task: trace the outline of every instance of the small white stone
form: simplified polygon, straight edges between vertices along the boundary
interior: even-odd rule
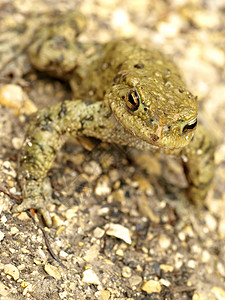
[[[108,176],[104,175],[103,175],[98,179],[95,189],[95,194],[98,196],[105,196],[111,193],[111,188],[109,184],[109,180]]]
[[[184,232],[180,232],[178,233],[178,237],[181,241],[185,241],[186,237],[185,233]]]
[[[114,27],[118,27],[125,26],[129,21],[128,15],[126,11],[121,9],[117,9],[113,12],[113,16],[112,23],[114,26]]]
[[[8,161],[4,161],[2,167],[3,165],[3,169],[4,173],[8,175],[14,177],[12,178],[16,178],[17,175],[15,169],[10,165],[12,164]]]
[[[171,282],[165,279],[162,278],[158,281],[162,284],[160,285],[163,285],[167,287],[169,287],[171,284]]]
[[[68,257],[68,253],[64,252],[66,251],[61,250],[59,254],[59,256],[63,258],[67,258]]]
[[[164,249],[168,249],[171,245],[171,240],[168,236],[164,234],[160,234],[159,239],[158,239],[160,247]]]
[[[110,291],[106,290],[102,290],[98,292],[99,294],[98,295],[98,299],[101,300],[106,300],[110,299]]]
[[[224,300],[225,298],[225,290],[220,287],[216,286],[214,286],[211,291],[212,291],[215,296],[217,300]]]
[[[64,225],[64,221],[63,218],[59,217],[61,216],[55,215],[52,217],[52,220],[55,228],[56,226],[56,228],[63,225]]]
[[[94,284],[98,285],[101,284],[99,279],[98,277],[93,270],[89,269],[87,271],[86,269],[83,273],[83,277],[82,281],[85,283]]]
[[[132,271],[130,267],[126,266],[124,266],[122,270],[122,276],[125,278],[130,278],[132,274]]]
[[[95,244],[91,246],[90,249],[88,249],[84,257],[83,258],[86,262],[90,262],[94,260],[96,260],[97,256],[99,255],[99,251],[100,249],[99,245]]]
[[[196,267],[196,261],[192,260],[190,260],[187,262],[187,266],[190,268],[195,269]]]
[[[99,238],[98,239],[102,238],[105,233],[105,231],[101,228],[100,227],[96,227],[93,232],[95,238]]]
[[[1,230],[0,232],[0,240],[1,242],[4,238],[4,234]]]
[[[222,275],[221,276],[225,277],[225,266],[222,262],[218,262],[217,264],[217,268],[218,272]]]
[[[169,265],[163,264],[162,264],[159,266],[161,267],[159,268],[165,272],[173,272],[174,268],[174,267]]]
[[[195,292],[192,297],[192,300],[204,300],[203,296],[198,292]]]
[[[5,224],[7,221],[6,215],[5,217],[4,214],[1,218],[1,223]]]
[[[47,273],[51,276],[58,280],[61,278],[61,274],[58,269],[58,268],[50,264],[46,264],[44,267],[44,269],[46,272]]]
[[[77,206],[73,206],[65,212],[65,216],[68,221],[69,221],[74,218],[77,214],[78,208]]]
[[[89,163],[85,164],[84,168],[84,172],[88,174],[89,176],[90,174],[92,178],[90,179],[94,180],[97,179],[102,172],[102,170],[99,164],[95,161],[90,161]]]
[[[134,287],[138,285],[142,282],[142,277],[138,275],[132,275],[129,279],[129,283],[131,287]]]
[[[217,226],[217,220],[209,213],[208,212],[205,219],[206,223],[206,224],[208,228],[211,232],[214,232],[216,230]]]
[[[128,244],[131,244],[131,240],[130,233],[129,229],[119,224],[117,224],[109,223],[111,224],[107,224],[105,228],[106,228],[106,234],[112,236],[113,236],[120,239],[124,241]]]
[[[16,234],[20,231],[19,230],[17,227],[12,227],[10,230],[11,234],[15,235]]]
[[[13,248],[9,248],[9,250],[12,254],[16,252],[17,251]]]
[[[7,264],[4,266],[4,270],[5,274],[10,275],[14,280],[18,280],[19,278],[19,272],[18,268],[11,264]]]
[[[204,50],[203,54],[207,61],[210,61],[215,64],[219,67],[223,67],[225,62],[225,60],[224,51],[218,48],[210,46],[208,48],[208,46],[204,48],[205,52]]]
[[[210,259],[211,258],[210,254],[207,250],[203,250],[201,260],[203,263],[207,263]]]
[[[124,251],[121,249],[119,249],[116,251],[116,255],[121,256],[121,257],[124,256]]]
[[[12,138],[12,144],[14,148],[14,149],[18,150],[22,147],[23,141],[23,139],[21,138],[16,137]]]

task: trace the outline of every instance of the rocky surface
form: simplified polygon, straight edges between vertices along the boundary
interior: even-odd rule
[[[178,0],[165,1],[161,0],[104,1],[100,0],[69,1],[47,0],[28,1],[16,0],[0,1],[0,87],[4,86],[0,93],[0,185],[15,195],[21,196],[16,179],[17,155],[23,140],[27,123],[27,115],[35,109],[70,97],[70,91],[67,84],[53,79],[32,69],[25,51],[37,26],[47,23],[56,10],[64,11],[74,9],[82,11],[89,20],[87,29],[80,39],[84,41],[94,40],[102,42],[119,37],[135,37],[138,43],[146,39],[171,57],[179,67],[190,89],[199,96],[201,121],[215,134],[217,141],[215,178],[204,207],[199,212],[187,201],[184,191],[186,184],[179,161],[175,158],[162,156],[95,142],[90,144],[91,152],[68,141],[60,152],[49,174],[53,188],[53,201],[51,209],[54,225],[52,229],[45,228],[49,243],[60,262],[53,259],[49,252],[41,229],[36,226],[26,213],[12,215],[10,210],[14,202],[5,193],[0,193],[0,295],[2,299],[158,299],[220,300],[225,299],[225,163],[225,120],[224,116],[225,102],[224,70],[225,52],[224,1]],[[43,226],[40,219],[35,215],[36,220]]]

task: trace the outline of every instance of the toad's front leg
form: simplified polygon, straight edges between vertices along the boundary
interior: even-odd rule
[[[214,172],[214,160],[215,142],[214,138],[202,125],[198,125],[194,138],[188,146],[184,148],[181,156],[183,160],[184,169],[187,179],[189,183],[188,193],[189,199],[191,199],[197,206],[201,206],[206,196],[213,178]]]
[[[13,212],[20,212],[32,208],[38,209],[44,218],[47,226],[51,226],[51,219],[46,208],[46,201],[49,197],[49,193],[48,184],[46,184],[46,178],[48,170],[50,169],[56,154],[63,142],[63,135],[73,136],[86,135],[99,137],[112,134],[113,126],[109,126],[111,123],[111,111],[103,102],[87,103],[79,100],[73,101],[64,101],[53,106],[42,109],[32,116],[26,138],[19,156],[19,163],[18,178],[22,191],[23,203],[14,207]]]

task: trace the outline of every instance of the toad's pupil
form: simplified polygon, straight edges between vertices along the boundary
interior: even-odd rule
[[[139,105],[139,96],[137,92],[135,91],[137,90],[131,90],[128,96],[128,101],[127,105],[130,110],[134,111],[138,109]]]
[[[197,125],[197,119],[194,119],[194,120],[185,125],[183,129],[183,133],[189,132],[193,130]]]

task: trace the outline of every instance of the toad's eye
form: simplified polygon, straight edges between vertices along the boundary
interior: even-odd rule
[[[196,128],[197,124],[197,118],[196,118],[192,120],[183,127],[182,133],[186,133],[191,131]]]
[[[133,89],[127,94],[125,101],[126,99],[126,104],[129,110],[133,112],[137,110],[140,104],[140,97],[137,91]]]

